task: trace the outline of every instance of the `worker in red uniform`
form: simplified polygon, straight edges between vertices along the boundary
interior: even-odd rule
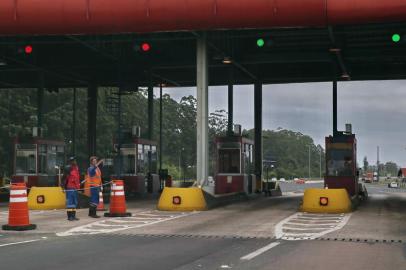
[[[75,157],[70,157],[69,160],[70,164],[65,167],[64,174],[64,180],[65,178],[64,186],[66,193],[66,199],[67,217],[69,221],[75,221],[80,220],[76,216],[76,210],[78,203],[78,189],[80,189],[80,176],[79,169],[77,165]]]
[[[99,162],[97,156],[93,156],[91,157],[90,158],[90,166],[87,171],[87,180],[89,184],[90,190],[90,197],[89,216],[93,218],[97,218],[101,217],[96,214],[98,203],[99,205],[99,193],[101,189],[102,182],[101,171],[99,168],[100,164],[102,164],[104,160],[99,160]]]

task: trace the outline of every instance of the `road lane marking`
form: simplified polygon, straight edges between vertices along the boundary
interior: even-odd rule
[[[317,228],[313,227],[309,228],[301,228],[287,227],[282,228],[285,230],[294,230],[305,231],[320,230],[325,230],[329,228]]]
[[[315,224],[313,223],[306,224],[304,223],[297,223],[293,221],[288,221],[287,220],[286,225],[291,225],[303,227],[310,226],[314,226]],[[336,225],[336,223],[316,223],[321,227],[337,226]]]
[[[295,222],[294,220],[290,220],[290,221],[285,222],[291,224],[305,226],[303,227],[309,226],[311,227],[315,225],[324,226],[335,226],[338,224],[336,223],[305,223]]]
[[[91,235],[105,233],[112,233],[124,230],[144,227],[163,222],[187,216],[198,213],[199,212],[185,212],[169,215],[167,213],[163,213],[156,211],[137,212],[134,216],[130,217],[123,217],[103,219],[99,220],[95,222],[80,226],[72,228],[64,232],[56,233],[57,236],[87,235]],[[149,218],[145,218],[145,216],[149,216]],[[154,216],[154,218],[150,217]]]
[[[322,220],[333,221],[340,220],[343,218],[341,217],[316,217],[314,216],[312,217],[298,216],[297,219],[302,220]]]
[[[303,214],[308,215],[308,213],[296,213],[278,223],[275,228],[275,235],[276,239],[291,240],[312,240],[320,237],[331,232],[338,230],[342,228],[346,225],[350,218],[352,214],[315,214],[311,213],[311,219],[299,219]]]
[[[272,242],[274,243],[270,243],[270,244],[259,249],[240,258],[242,260],[250,260],[275,247],[279,245],[281,243],[279,242]]]
[[[43,239],[33,239],[35,240],[30,240],[18,242],[9,243],[5,244],[0,244],[0,247],[3,247],[8,246],[21,244],[35,242],[42,240]]]

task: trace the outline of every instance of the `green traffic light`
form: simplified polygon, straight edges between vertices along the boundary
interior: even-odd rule
[[[259,47],[263,47],[265,43],[263,39],[261,38],[257,40],[257,46]]]
[[[399,34],[393,34],[392,37],[392,41],[395,42],[399,42],[401,38]]]

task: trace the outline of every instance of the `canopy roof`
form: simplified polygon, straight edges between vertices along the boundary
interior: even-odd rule
[[[328,25],[356,24],[380,22],[390,22],[406,20],[406,2],[401,0],[272,0],[125,0],[3,0],[0,3],[0,35],[35,34],[47,35],[76,34],[107,34],[153,32],[212,30],[226,29],[230,30],[239,29],[265,29],[277,27],[324,27]]]

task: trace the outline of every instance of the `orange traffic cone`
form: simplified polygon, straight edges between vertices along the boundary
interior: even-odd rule
[[[112,183],[111,187],[110,202],[110,209],[109,213],[105,213],[104,216],[107,217],[126,217],[131,216],[131,213],[127,213],[126,211],[126,207],[125,196],[123,180],[113,180]]]
[[[99,197],[99,203],[96,210],[99,211],[106,211],[105,207],[104,206],[103,194],[101,189],[100,188]]]
[[[8,224],[2,226],[2,230],[11,230],[18,231],[31,230],[36,229],[36,224],[30,224],[29,219],[29,215],[27,197],[27,189],[25,183],[15,183],[11,185],[10,194],[9,207],[9,211]]]

